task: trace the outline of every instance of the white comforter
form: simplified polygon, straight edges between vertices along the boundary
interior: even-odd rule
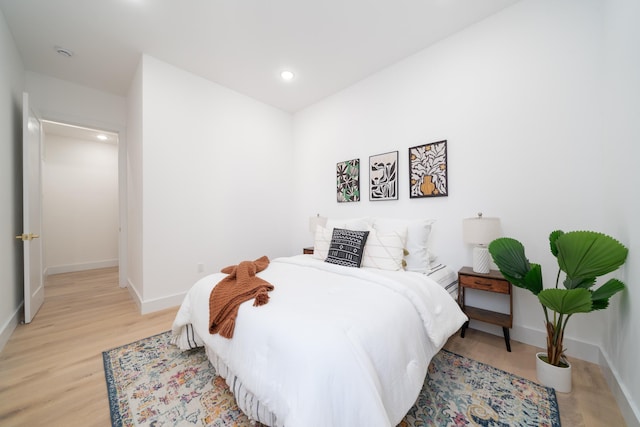
[[[234,372],[248,390],[277,417],[277,426],[297,427],[330,426],[396,426],[413,405],[422,387],[430,360],[467,318],[443,288],[423,274],[342,267],[320,261],[309,256],[300,256],[275,259],[259,276],[276,286],[267,305],[254,307],[250,301],[240,306],[233,339],[208,334],[208,303],[211,290],[225,275],[221,273],[208,276],[198,281],[186,296],[173,325],[174,340],[182,348],[188,348],[188,325],[192,323],[196,342],[207,346]]]

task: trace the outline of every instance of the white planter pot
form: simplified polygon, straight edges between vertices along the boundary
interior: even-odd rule
[[[571,364],[567,367],[560,367],[554,366],[541,360],[539,356],[546,356],[546,352],[540,352],[536,354],[536,364],[537,378],[540,383],[546,386],[554,388],[558,392],[568,393],[571,392],[572,384]]]

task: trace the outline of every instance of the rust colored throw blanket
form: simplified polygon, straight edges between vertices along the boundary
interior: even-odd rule
[[[255,298],[253,306],[265,305],[269,299],[267,292],[273,290],[274,286],[255,275],[268,267],[269,259],[265,256],[254,261],[244,261],[237,265],[226,267],[220,271],[229,275],[221,280],[212,290],[209,300],[209,332],[213,334],[218,333],[225,338],[232,338],[235,326],[235,322],[240,304],[251,299]]]

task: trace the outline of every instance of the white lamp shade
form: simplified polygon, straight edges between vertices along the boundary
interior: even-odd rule
[[[318,214],[318,215],[310,217],[309,218],[309,231],[313,234],[315,234],[317,226],[319,225],[324,227],[326,225],[327,219],[326,217],[323,217]]]
[[[500,218],[482,217],[477,217],[475,218],[467,218],[463,220],[463,239],[466,244],[481,245],[487,245],[492,241],[500,236]]]
[[[482,217],[480,213],[477,218],[467,218],[463,220],[463,238],[465,243],[475,245],[473,252],[473,271],[479,273],[485,274],[490,272],[490,255],[486,246],[492,241],[500,236],[500,222],[499,218]]]

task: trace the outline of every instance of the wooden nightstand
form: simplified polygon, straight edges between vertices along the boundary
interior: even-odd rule
[[[511,353],[509,330],[512,326],[513,316],[513,305],[512,286],[502,275],[498,270],[490,270],[488,274],[477,273],[470,267],[464,267],[459,270],[458,277],[458,303],[467,316],[471,319],[477,320],[497,325],[502,327],[507,350]],[[465,289],[467,288],[509,295],[509,314],[501,313],[465,305]],[[461,337],[464,338],[465,331],[469,324],[468,320],[462,327],[461,332]]]
[[[304,248],[303,249],[303,254],[314,254],[314,247],[306,247]]]

